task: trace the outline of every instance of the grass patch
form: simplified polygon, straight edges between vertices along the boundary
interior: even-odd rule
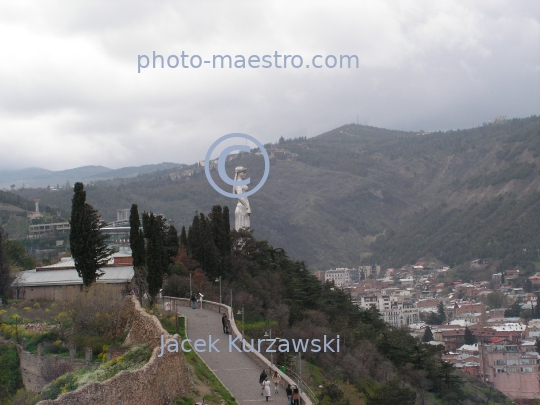
[[[16,394],[17,390],[22,387],[22,377],[19,366],[19,360],[15,345],[7,344],[2,344],[0,347],[0,403],[3,403]]]

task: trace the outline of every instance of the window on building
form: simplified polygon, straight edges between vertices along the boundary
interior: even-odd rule
[[[533,371],[532,367],[523,367],[522,366],[521,371],[525,373],[527,372],[531,372]]]
[[[509,359],[506,364],[510,366],[511,365],[518,365],[519,363],[517,359],[513,360]],[[528,363],[521,363],[524,364],[530,364]]]
[[[521,362],[522,365],[525,365],[534,364],[532,359],[522,359]]]
[[[504,365],[506,364],[505,360],[495,360],[494,363],[494,365]]]
[[[510,373],[519,373],[521,369],[518,367],[510,367],[506,370]]]
[[[505,373],[505,369],[503,368],[496,368],[495,371],[497,373]]]

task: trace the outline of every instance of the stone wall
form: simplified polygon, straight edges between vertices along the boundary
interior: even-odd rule
[[[26,389],[36,392],[40,392],[44,386],[58,376],[59,371],[63,371],[63,373],[83,367],[95,367],[94,363],[79,359],[54,356],[49,356],[35,355],[26,351],[18,344],[17,349],[20,361],[20,366],[23,382]]]
[[[93,405],[156,405],[172,403],[174,398],[186,395],[191,386],[191,379],[185,358],[181,351],[177,354],[159,357],[161,334],[165,339],[172,338],[163,328],[155,316],[151,316],[142,310],[137,300],[132,296],[127,296],[124,302],[123,312],[130,326],[130,331],[126,340],[132,344],[146,344],[154,350],[149,362],[140,369],[135,371],[122,371],[110,379],[100,383],[94,383],[88,384],[72,392],[63,394],[53,401],[49,400],[39,402],[38,405],[74,405],[78,404]],[[179,335],[175,335],[174,339],[179,339]]]

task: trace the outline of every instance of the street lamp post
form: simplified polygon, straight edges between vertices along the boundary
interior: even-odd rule
[[[299,391],[301,394],[302,390],[302,367],[301,352],[299,352]]]
[[[218,282],[219,280],[220,296],[220,304],[222,304],[222,290],[221,277],[220,275],[218,279],[217,277],[215,281]]]
[[[268,330],[266,333],[265,331],[264,337],[269,337],[270,341],[272,338],[272,329],[271,327],[268,334]],[[273,355],[272,351],[270,355],[271,359],[271,365],[273,365]]]
[[[242,340],[244,336],[244,307],[242,307],[242,311],[238,310],[237,314],[240,315],[241,313],[242,317]]]

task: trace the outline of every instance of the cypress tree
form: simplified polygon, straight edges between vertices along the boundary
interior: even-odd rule
[[[215,246],[222,255],[223,253],[224,235],[223,214],[222,209],[220,205],[214,205],[211,211],[208,216],[209,221],[212,235],[214,242]]]
[[[211,279],[214,277],[219,276],[219,252],[215,244],[212,229],[212,225],[209,219],[202,213],[200,215],[200,228],[202,245],[201,254],[201,260],[198,261],[201,263],[202,268]]]
[[[193,240],[194,234],[193,236],[192,226],[190,225],[187,232],[187,244],[186,249],[188,257],[192,258],[192,254],[191,245]]]
[[[216,247],[215,247],[213,235],[210,222],[202,212],[200,215],[195,215],[193,222],[188,232],[188,242],[192,259],[196,260],[200,265],[203,270],[207,273],[208,277],[214,277],[217,273],[217,265],[219,257]]]
[[[477,340],[470,329],[469,329],[466,325],[464,338],[465,344],[470,345],[475,344]]]
[[[98,277],[105,273],[100,268],[104,267],[113,251],[104,243],[105,237],[101,231],[105,224],[101,219],[97,211],[90,204],[86,203],[86,194],[83,183],[77,182],[74,187],[74,195],[72,201],[72,209],[70,223],[71,228],[69,236],[71,252],[75,262],[75,266],[78,274],[83,280],[83,284],[87,288],[96,281]]]
[[[202,239],[201,241],[200,223],[199,216],[195,214],[192,224],[189,229],[188,236],[188,244],[191,257],[195,260],[200,262]]]
[[[424,333],[422,340],[422,342],[424,342],[426,343],[434,340],[433,334],[430,327],[428,326],[427,326]]]
[[[224,263],[223,259],[226,252],[225,227],[223,221],[223,213],[221,205],[214,205],[212,209],[208,216],[209,221],[210,229],[214,243],[216,254],[215,256],[216,266],[215,272],[217,276],[224,277]]]
[[[441,301],[438,305],[438,314],[441,324],[445,322],[446,320],[446,315],[444,311],[444,303]]]
[[[232,243],[230,231],[230,219],[229,210],[227,206],[223,206],[223,230],[224,240],[222,246],[222,259],[223,272],[225,277],[232,275],[232,268],[231,255]]]
[[[166,247],[167,255],[169,260],[169,264],[173,262],[173,258],[178,255],[179,244],[179,240],[178,233],[176,229],[173,225],[167,227],[166,243]]]
[[[150,306],[153,306],[155,297],[162,287],[163,281],[163,275],[166,273],[169,261],[166,249],[166,230],[164,218],[160,216],[156,216],[152,213],[143,213],[143,222],[144,234],[146,241],[146,255],[147,275],[148,291],[150,298]]]
[[[0,297],[4,305],[8,303],[8,294],[10,286],[10,272],[8,263],[6,246],[7,236],[2,227],[0,225]]]
[[[231,246],[230,225],[230,219],[229,210],[228,206],[224,206],[223,209],[223,226],[225,237],[225,244],[226,250],[230,255]]]
[[[141,305],[144,294],[147,290],[147,281],[146,256],[144,238],[143,232],[140,228],[141,225],[137,205],[133,204],[131,208],[129,221],[130,223],[130,245],[132,253],[134,272],[134,281],[138,291],[138,298]]]
[[[181,232],[180,238],[180,242],[187,251],[188,248],[188,238],[187,238],[185,226],[183,226]]]

